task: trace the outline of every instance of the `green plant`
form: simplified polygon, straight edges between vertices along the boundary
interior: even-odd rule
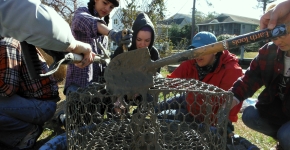
[[[260,94],[265,88],[265,86],[263,86],[258,90],[256,91],[252,97],[253,98],[257,98]]]
[[[224,34],[220,34],[222,35],[217,36],[217,41],[221,41],[232,38],[236,37],[236,35]],[[230,51],[235,53],[240,51],[240,48],[238,47],[236,48],[230,50]]]
[[[234,35],[226,34],[222,34],[218,36],[217,35],[217,40],[220,41],[232,38],[237,37]]]
[[[168,69],[167,71],[167,66],[163,67],[162,67],[160,72],[163,77],[164,77],[168,76],[166,75],[169,74]]]

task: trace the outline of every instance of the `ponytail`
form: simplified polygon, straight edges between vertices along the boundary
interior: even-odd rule
[[[95,1],[94,0],[90,0],[87,4],[88,9],[92,16],[93,15],[94,17],[94,11]]]
[[[108,15],[104,17],[104,21],[105,21],[108,27],[110,18],[109,16],[110,14],[109,15]]]

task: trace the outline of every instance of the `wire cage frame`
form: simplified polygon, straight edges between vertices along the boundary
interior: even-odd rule
[[[147,91],[141,91],[132,96],[124,95],[119,96],[110,94],[106,92],[104,84],[93,83],[85,88],[81,88],[67,96],[66,119],[67,149],[74,150],[94,149],[99,150],[115,149],[136,150],[149,150],[182,149],[205,150],[213,149],[218,150],[225,150],[227,141],[227,131],[228,115],[232,100],[233,94],[217,87],[194,79],[182,79],[154,78],[154,85]]]

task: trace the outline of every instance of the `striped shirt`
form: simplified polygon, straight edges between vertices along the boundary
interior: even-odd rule
[[[105,38],[104,35],[99,34],[97,28],[97,22],[100,22],[106,24],[101,18],[97,17],[97,12],[95,11],[95,16],[94,16],[90,14],[90,13],[86,7],[79,7],[74,14],[74,18],[73,18],[71,27],[73,35],[74,35],[75,39],[89,44],[92,46],[92,51],[96,53],[97,54],[103,54],[103,52],[98,48],[97,47],[97,42],[99,42],[103,44],[104,48],[107,48],[108,38]],[[72,84],[82,87],[86,87],[89,83],[93,82],[97,82],[99,81],[99,77],[103,74],[105,66],[101,64],[97,63],[93,63],[82,69],[77,67],[73,64],[69,64],[67,67],[67,74],[66,78],[65,89]]]
[[[39,79],[35,79],[31,80],[28,73],[25,63],[22,58],[22,54],[20,44],[20,42],[12,38],[1,38],[0,43],[0,95],[2,96],[9,97],[17,93],[20,96],[30,98],[34,98],[42,100],[49,99],[54,99],[59,98],[58,88],[57,83],[52,76],[47,77],[43,77]],[[40,62],[41,60],[42,67],[42,73],[46,73],[48,69],[47,65],[41,54],[38,51],[39,57]]]

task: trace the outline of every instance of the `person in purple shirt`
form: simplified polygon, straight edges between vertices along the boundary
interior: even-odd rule
[[[117,31],[108,28],[109,21],[109,17],[110,13],[114,8],[119,6],[119,0],[91,0],[87,3],[87,7],[81,7],[76,10],[73,17],[71,27],[72,32],[75,38],[80,41],[90,44],[92,47],[92,51],[97,54],[103,54],[103,52],[97,47],[97,43],[101,43],[106,50],[108,43],[108,38],[115,42],[116,44],[121,45],[130,46],[132,39],[132,30],[128,30],[128,34],[122,37],[122,31]],[[104,83],[103,75],[106,64],[98,63],[92,63],[86,67],[81,69],[72,64],[68,64],[67,68],[66,83],[65,81],[64,93],[67,97],[70,92],[75,92],[78,88],[87,86],[93,82]]]
[[[128,34],[128,35],[122,38],[122,31],[116,32],[114,29],[110,30],[107,26],[109,22],[109,14],[113,9],[119,5],[119,0],[90,0],[87,7],[81,7],[77,9],[75,13],[73,18],[71,28],[73,34],[76,39],[89,44],[92,46],[92,51],[98,54],[104,53],[96,46],[98,41],[100,43],[106,48],[108,44],[108,40],[106,37],[106,34],[110,39],[118,44],[123,45],[121,44],[130,45],[131,41],[132,34]],[[87,86],[90,82],[104,82],[101,78],[105,68],[105,64],[97,63],[92,63],[92,64],[83,69],[79,69],[73,65],[69,64],[67,68],[67,73],[64,94],[68,94],[69,92],[74,91],[78,88]]]
[[[106,37],[106,35],[113,41],[120,45],[124,44],[125,45],[129,45],[131,42],[132,35],[131,33],[127,35],[122,38],[122,31],[116,32],[114,29],[110,30],[107,26],[109,22],[109,14],[114,8],[119,6],[119,0],[90,0],[87,7],[81,7],[77,9],[74,15],[71,26],[72,32],[75,38],[80,41],[90,44],[92,47],[92,51],[97,54],[102,54],[103,52],[97,47],[97,43],[101,43],[106,48],[108,44],[108,40]],[[69,92],[74,91],[80,87],[85,87],[92,82],[97,82],[102,83],[104,82],[102,78],[103,73],[106,66],[105,64],[97,63],[93,63],[85,68],[80,69],[70,64],[67,67],[67,72],[66,81],[64,89],[64,93],[66,96]]]

